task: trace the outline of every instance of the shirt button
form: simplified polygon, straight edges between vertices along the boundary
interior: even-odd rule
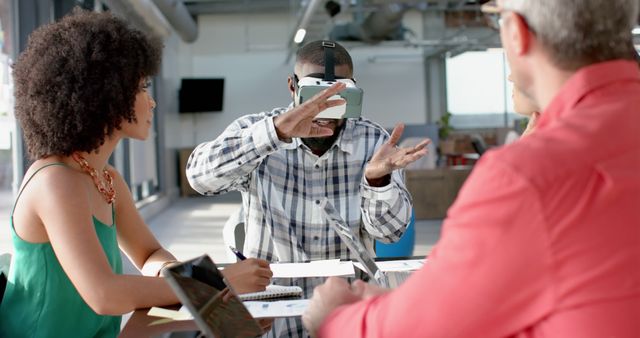
[[[317,163],[315,166],[316,169],[319,169],[320,167]]]
[[[315,202],[318,206],[320,204],[320,200],[316,200]]]
[[[318,239],[319,241],[319,237],[318,236],[314,236],[313,239],[317,241]]]
[[[272,148],[269,146],[267,146],[266,149],[268,151],[272,151]]]
[[[238,165],[242,165],[242,162],[240,161],[237,162]]]

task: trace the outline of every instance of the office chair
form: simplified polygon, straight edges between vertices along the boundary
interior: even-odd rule
[[[223,240],[226,246],[231,246],[241,251],[242,251],[244,244],[245,237],[244,218],[244,214],[242,205],[239,210],[230,216],[223,228]],[[232,261],[237,261],[238,259],[231,251],[225,248],[225,252],[227,252],[227,257]]]
[[[10,265],[11,255],[7,253],[8,254],[4,254],[0,255],[0,301],[1,303],[3,297],[7,282],[7,278],[9,270]]]
[[[473,134],[469,137],[471,138],[471,143],[474,149],[479,155],[483,155],[488,149],[488,147],[485,142],[483,138],[478,134]]]
[[[410,221],[405,232],[398,242],[392,243],[384,243],[377,240],[375,242],[375,249],[376,257],[380,258],[387,257],[408,257],[413,256],[413,252],[415,244],[415,213],[412,207],[412,212]]]

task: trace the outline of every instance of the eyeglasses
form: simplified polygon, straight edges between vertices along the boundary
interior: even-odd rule
[[[530,31],[535,34],[535,30],[531,26],[524,15],[514,10],[502,8],[497,5],[495,1],[490,1],[481,6],[481,10],[485,15],[487,25],[491,28],[499,31],[503,24],[504,20],[501,15],[502,13],[507,12],[511,12],[521,17],[528,29]]]
[[[488,26],[493,29],[499,31],[503,24],[503,18],[498,13],[494,13],[488,14],[490,13],[485,13],[485,18]]]

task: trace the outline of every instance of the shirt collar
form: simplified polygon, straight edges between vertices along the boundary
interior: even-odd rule
[[[543,125],[563,115],[565,112],[570,110],[587,95],[591,92],[597,89],[619,81],[636,81],[640,80],[638,66],[637,62],[628,60],[614,60],[593,64],[582,68],[569,78],[544,111],[539,125]]]

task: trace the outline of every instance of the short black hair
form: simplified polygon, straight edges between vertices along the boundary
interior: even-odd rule
[[[329,40],[316,40],[318,41],[313,41],[306,44],[297,51],[296,56],[296,63],[310,63],[315,65],[324,66],[324,48],[322,43]],[[335,66],[344,65],[348,65],[349,70],[353,73],[353,63],[351,57],[346,49],[341,45],[333,41],[329,41],[335,44],[334,54]]]
[[[132,28],[123,20],[107,12],[98,13],[75,8],[71,14],[56,22],[40,27],[31,34],[26,48],[18,58],[13,68],[15,87],[15,114],[24,133],[25,140],[31,159],[38,159],[53,155],[68,156],[76,151],[89,152],[97,150],[116,129],[120,129],[123,121],[135,122],[134,103],[142,80],[155,74],[159,68],[163,46],[161,41]]]

